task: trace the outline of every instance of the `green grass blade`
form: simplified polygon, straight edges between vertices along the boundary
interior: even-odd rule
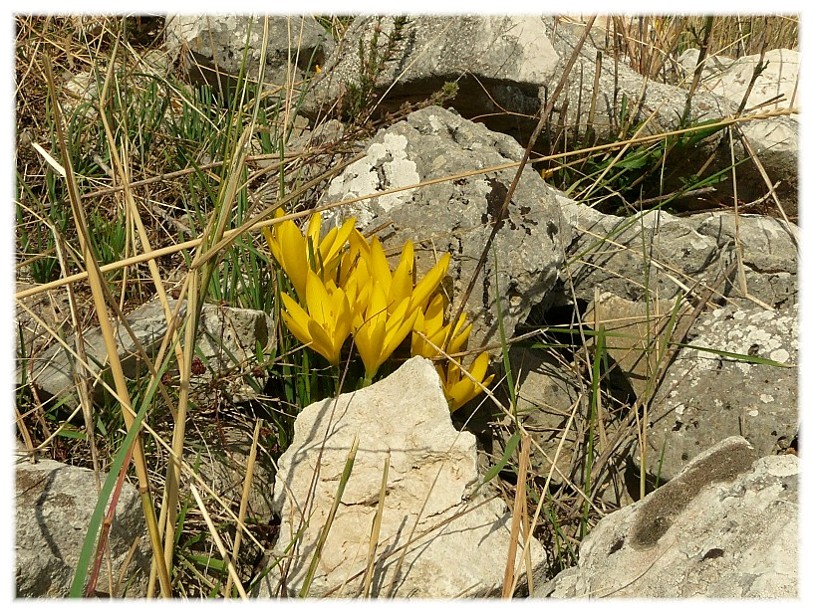
[[[95,545],[98,533],[104,518],[106,506],[128,454],[141,428],[141,424],[146,414],[158,385],[160,378],[169,363],[168,360],[152,382],[143,400],[131,427],[110,467],[108,474],[100,491],[98,500],[88,525],[88,530],[80,553],[69,594],[70,598],[80,598],[84,596],[84,586],[89,566],[94,554]]]
[[[794,368],[796,365],[779,362],[766,358],[716,349],[694,345],[681,343],[669,343],[682,348],[694,349],[699,351],[716,355],[722,357],[753,364],[761,364],[783,368]]]
[[[485,473],[482,480],[478,485],[472,495],[473,496],[478,492],[481,487],[495,478],[506,465],[514,453],[521,439],[521,434],[516,432],[507,440],[503,454],[499,461]]]
[[[306,597],[310,589],[321,554],[327,539],[347,483],[352,472],[359,443],[357,436],[352,444],[338,485],[337,492],[325,523],[321,530],[306,576],[299,594],[300,599]]]

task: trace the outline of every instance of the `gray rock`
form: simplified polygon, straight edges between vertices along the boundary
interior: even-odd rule
[[[519,113],[535,113],[538,109],[537,92],[540,86],[547,83],[558,58],[548,40],[545,24],[539,16],[414,16],[405,17],[360,17],[355,20],[325,66],[324,75],[314,88],[311,98],[305,101],[303,111],[313,115],[337,102],[352,86],[362,87],[372,71],[374,80],[373,89],[379,94],[386,92],[386,96],[377,103],[382,111],[396,110],[406,101],[422,101],[441,89],[446,82],[455,82],[459,89],[453,105],[466,117],[509,110]],[[378,29],[377,55],[385,59],[378,70],[371,69],[371,43]],[[360,57],[360,46],[364,51],[364,59]]]
[[[43,292],[22,299],[16,307],[15,314],[15,330],[16,336],[15,343],[16,357],[18,361],[17,381],[20,385],[23,374],[20,369],[28,369],[32,364],[26,359],[31,356],[35,356],[47,350],[53,339],[47,328],[58,334],[69,334],[70,326],[70,305],[66,293],[57,289]],[[32,284],[18,281],[16,291],[23,291],[36,287]]]
[[[798,88],[800,52],[787,49],[775,49],[766,52],[763,61],[765,67],[756,79],[746,104],[746,108],[759,106],[763,108],[790,108],[798,106],[800,92]],[[722,96],[739,106],[745,94],[761,55],[757,54],[738,58],[734,60],[727,58],[715,58],[719,65],[701,80],[701,87],[717,95]],[[776,99],[779,95],[783,98],[763,107],[767,101]],[[695,50],[687,50],[684,54]]]
[[[264,382],[251,374],[251,370],[257,362],[258,348],[263,352],[273,351],[276,346],[276,336],[274,332],[274,321],[270,314],[256,309],[243,309],[204,303],[200,318],[196,348],[207,368],[206,372],[199,377],[193,375],[189,384],[201,388],[205,385],[220,380],[225,380],[227,384],[224,390],[232,403],[242,402],[255,398],[262,392]]]
[[[510,514],[502,501],[474,491],[478,480],[476,444],[473,434],[455,431],[437,373],[429,360],[415,356],[390,376],[362,390],[308,406],[297,416],[293,441],[279,461],[274,503],[282,518],[278,540],[272,553],[287,565],[286,582],[289,593],[300,591],[333,500],[353,441],[357,436],[359,444],[355,463],[315,572],[309,596],[358,596],[367,562],[372,523],[377,509],[385,459],[390,461],[379,542],[375,557],[371,596],[439,598],[488,595],[499,591],[508,553]],[[260,596],[278,593],[279,573],[275,565],[262,586]],[[529,543],[534,568],[544,563],[545,556],[536,540]],[[292,560],[287,552],[298,529],[302,528]]]
[[[190,52],[195,60],[195,65],[189,69],[192,75],[199,71],[206,80],[214,79],[216,84],[218,71],[234,77],[238,76],[245,52],[248,75],[255,78],[258,74],[264,29],[263,15],[172,15],[166,17],[166,35],[165,46],[171,54],[176,55],[182,51]],[[323,64],[325,55],[332,49],[333,41],[329,34],[312,16],[288,17],[269,17],[269,31],[267,51],[264,61],[268,67],[265,81],[280,84],[286,83],[289,58],[293,61],[294,81],[301,80],[306,69],[313,70],[314,64]]]
[[[688,92],[681,88],[651,80],[644,82],[643,77],[623,62],[613,62],[611,49],[599,48],[599,37],[591,37],[585,43],[568,77],[567,82],[551,119],[551,124],[571,126],[577,137],[590,127],[596,140],[605,142],[615,140],[622,124],[636,125],[653,116],[642,130],[642,135],[666,132],[677,128],[684,113]],[[564,68],[571,56],[583,31],[583,27],[572,27],[562,22],[556,23],[554,17],[545,17],[546,22],[551,32],[550,39],[557,53],[561,59],[550,82],[552,88],[564,75]],[[704,92],[697,92],[693,98],[688,120],[691,123],[730,115],[735,109],[727,99]],[[594,91],[598,53],[603,55],[600,67],[598,84]],[[595,94],[596,100],[592,123],[590,119],[591,101]]]
[[[757,307],[737,308],[730,305],[702,315],[693,328],[689,345],[743,355],[752,355],[790,365],[786,368],[765,364],[754,364],[689,347],[679,350],[650,406],[645,464],[648,472],[667,480],[679,472],[686,463],[703,450],[728,436],[741,435],[752,444],[760,457],[786,449],[799,431],[798,390],[798,306],[777,312],[766,311]],[[640,463],[640,453],[635,453],[635,460]]]
[[[798,219],[800,129],[797,115],[768,118],[744,124],[741,129],[744,138],[748,140],[755,154],[765,169],[771,182],[778,183],[775,192],[781,203],[784,213],[792,220]],[[738,189],[749,202],[753,196],[766,194],[768,190],[766,183],[754,164],[750,161],[740,165],[737,169]],[[751,156],[738,140],[735,146],[735,159],[747,159]]]
[[[620,596],[644,598],[796,598],[798,591],[798,477],[800,466],[797,456],[790,455],[756,458],[755,450],[741,437],[731,437],[699,455],[673,480],[639,501],[603,518],[582,543],[577,567],[563,571],[534,594],[559,598]]]
[[[641,135],[664,133],[704,121],[720,119],[734,115],[741,99],[730,99],[716,91],[700,88],[692,94],[690,109],[683,124],[690,80],[684,80],[684,88],[645,79],[622,62],[614,62],[612,49],[599,49],[598,37],[592,37],[584,44],[550,121],[551,126],[568,126],[570,141],[578,141],[586,135],[589,141],[610,142],[616,140],[623,124],[637,126],[647,119],[647,126],[642,126]],[[798,191],[798,123],[795,118],[783,116],[753,121],[742,126],[743,133],[749,140],[772,182],[781,181],[777,192],[786,213],[791,218],[797,215]],[[561,59],[549,83],[554,84],[563,76],[565,63],[571,56],[582,30],[546,17],[551,43]],[[753,162],[748,161],[737,167],[738,197],[747,202],[755,200],[769,191]],[[686,160],[671,160],[686,166],[679,176],[687,176],[697,171],[701,162],[694,166],[695,160],[704,160],[727,134],[723,131],[707,142],[705,153]],[[752,156],[737,143],[735,150],[736,160],[746,160]],[[600,52],[604,54],[598,81],[594,91],[597,56]],[[720,170],[731,165],[727,157],[717,162],[713,170]],[[727,196],[734,194],[730,185],[719,185],[718,190]],[[766,83],[765,96],[771,92],[770,78]],[[591,100],[597,100],[591,119]],[[529,134],[533,126],[529,124],[524,129]]]
[[[97,501],[95,478],[92,471],[42,459],[32,465],[23,453],[19,455],[16,465],[16,597],[66,597],[69,593],[75,570],[93,510]],[[146,593],[146,584],[151,556],[142,506],[135,487],[125,481],[122,487],[110,533],[109,544],[112,555],[113,584],[119,586],[113,596],[143,597]],[[98,591],[107,591],[109,583],[107,562],[103,562],[97,586]],[[130,564],[125,566],[130,546],[138,542]],[[126,570],[124,580],[119,584],[120,573]]]
[[[702,79],[706,79],[718,75],[734,62],[734,59],[719,55],[707,55],[702,70]],[[679,57],[677,61],[681,74],[684,79],[691,79],[694,73],[700,53],[700,49],[692,48],[684,51]]]
[[[257,343],[270,350],[275,342],[273,321],[266,312],[204,304],[201,314],[197,347],[207,368],[205,375],[193,377],[193,383],[200,385],[225,375],[250,371],[254,361]],[[55,345],[30,359],[34,384],[51,396],[75,400],[74,379],[75,361],[71,353],[59,344]],[[154,359],[167,330],[167,321],[159,300],[151,300],[125,316],[134,334],[150,359]],[[136,343],[121,323],[114,329],[123,370],[127,377],[134,378],[146,372],[146,366],[138,359]],[[99,329],[95,328],[83,334],[87,356],[94,371],[100,368],[105,372],[108,359],[103,337]],[[256,395],[249,374],[232,381],[229,391],[235,400],[242,400]],[[69,347],[75,348],[75,339],[71,337],[66,340]],[[176,301],[168,297],[170,311],[174,310]],[[180,313],[183,318],[185,305]]]
[[[436,262],[437,253],[450,252],[453,260],[448,271],[455,309],[471,279],[516,169],[512,168],[454,179],[374,197],[336,210],[335,217],[355,216],[360,229],[385,228],[378,234],[386,248],[399,249],[408,238],[416,242],[417,270],[422,275]],[[525,169],[509,207],[509,215],[498,231],[484,267],[464,309],[474,324],[468,347],[500,342],[496,302],[501,297],[506,335],[510,336],[517,322],[524,320],[534,305],[544,301],[546,293],[557,278],[564,256],[564,246],[570,242],[570,231],[561,214],[556,194],[529,168]],[[393,189],[520,160],[523,151],[511,137],[492,132],[445,109],[430,107],[410,114],[406,120],[378,133],[367,146],[365,157],[356,162],[330,183],[326,200],[333,202]]]
[[[588,306],[582,320],[584,324],[597,331],[603,328],[605,335],[603,343],[604,350],[622,372],[637,398],[648,398],[653,378],[661,367],[660,362],[668,348],[665,344],[670,338],[672,333],[691,309],[684,303],[677,305],[676,301],[656,300],[635,302],[624,299],[607,292],[599,293]],[[595,350],[596,338],[592,336],[585,339],[586,345],[591,351]]]
[[[74,387],[75,360],[70,352],[59,344],[55,342],[49,349],[31,359],[33,376],[32,382],[51,396],[76,399]],[[127,317],[135,335],[149,357],[154,359],[166,330],[166,320],[163,309],[158,300],[153,300],[134,310]],[[126,376],[135,377],[139,371],[144,373],[144,368],[136,358],[136,344],[128,333],[124,325],[119,325],[115,331],[119,355]],[[107,353],[102,334],[99,327],[83,332],[85,348],[90,365],[94,370],[107,369]],[[65,340],[69,348],[75,352],[76,339],[72,335]],[[171,311],[175,306],[175,301],[168,298]]]
[[[244,483],[247,478],[247,465],[250,454],[253,433],[251,429],[223,421],[204,425],[200,430],[196,421],[188,426],[185,441],[186,456],[187,460],[204,482],[226,503],[231,503],[234,510],[238,509],[242,496]],[[273,460],[260,443],[257,451],[247,503],[247,514],[254,522],[271,522],[273,513],[272,506],[275,474]],[[182,487],[188,486],[192,479],[183,479]]]
[[[632,301],[643,301],[648,294],[666,300],[681,295],[688,287],[700,292],[704,286],[713,284],[735,256],[736,227],[734,215],[729,213],[711,213],[679,218],[660,211],[650,211],[627,218],[606,215],[563,198],[562,209],[573,227],[575,239],[568,249],[569,257],[566,274],[572,276],[576,297],[589,302],[594,297],[594,287]],[[797,301],[798,226],[775,219],[759,216],[739,215],[739,240],[743,253],[743,262],[748,293],[771,306],[791,305]],[[719,289],[725,297],[742,298],[736,275]]]
[[[578,424],[585,418],[589,408],[587,396],[582,394],[578,374],[550,356],[538,351],[516,347],[509,349],[509,358],[517,391],[516,413],[520,422],[539,447],[532,445],[530,453],[531,466],[535,475],[551,475],[552,484],[563,483],[562,473],[570,477],[576,450],[582,441]],[[495,440],[491,451],[494,457],[502,457],[507,438],[516,431],[516,427],[512,425]],[[502,387],[494,392],[500,397],[506,395]],[[575,411],[575,420],[568,430],[567,425]],[[510,399],[500,398],[507,407]]]

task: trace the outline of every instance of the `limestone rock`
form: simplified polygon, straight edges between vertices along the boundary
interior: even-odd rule
[[[588,37],[571,71],[550,123],[573,126],[576,131],[590,128],[598,141],[615,140],[617,131],[623,121],[622,106],[630,116],[625,119],[635,125],[652,116],[648,124],[642,127],[642,134],[665,132],[678,128],[685,109],[688,92],[681,88],[651,80],[644,82],[644,78],[623,62],[613,62],[612,49],[599,47],[604,36]],[[544,17],[550,31],[556,30],[550,37],[551,43],[561,59],[551,79],[551,88],[564,76],[564,67],[575,49],[583,31],[583,26],[571,26],[552,17]],[[727,99],[705,92],[697,92],[693,99],[688,119],[689,123],[728,116],[735,110]],[[597,104],[591,121],[591,100],[596,94]],[[599,72],[598,84],[594,93],[597,65]],[[601,63],[596,57],[602,53]]]
[[[720,55],[707,55],[702,70],[702,79],[706,79],[718,75],[731,65],[735,61],[731,58]],[[700,53],[700,50],[696,48],[691,48],[685,50],[678,58],[677,62],[681,76],[687,79],[691,79],[694,73]]]
[[[453,258],[448,272],[455,309],[469,283],[515,172],[513,167],[506,170],[490,171],[375,197],[338,209],[337,218],[355,216],[360,229],[384,228],[379,234],[386,248],[399,250],[407,239],[415,240],[417,269],[421,275],[435,263],[438,253],[449,251]],[[501,298],[506,336],[510,336],[517,322],[524,320],[534,305],[543,302],[564,260],[564,246],[570,242],[569,228],[562,217],[555,193],[529,168],[525,169],[509,207],[509,214],[500,227],[465,309],[474,326],[469,342],[469,348],[499,342],[497,298]],[[334,202],[517,161],[523,153],[516,141],[438,107],[429,107],[410,114],[406,120],[378,133],[366,147],[366,156],[351,165],[330,183],[326,201]]]
[[[548,40],[546,26],[539,16],[432,16],[412,15],[405,17],[357,17],[325,66],[323,77],[314,87],[312,98],[305,101],[304,112],[315,116],[320,110],[332,106],[351,86],[361,87],[365,77],[373,71],[375,92],[387,94],[378,102],[381,111],[396,110],[406,101],[421,101],[440,90],[446,82],[454,82],[459,89],[453,105],[466,117],[509,111],[532,114],[538,111],[537,90],[547,83],[559,58]],[[377,36],[377,55],[385,59],[378,68],[370,68],[373,39]],[[365,58],[360,58],[360,48],[364,50]]]
[[[248,76],[257,77],[261,57],[264,24],[262,15],[171,15],[166,18],[166,47],[170,53],[177,54],[182,50],[190,52],[195,60],[195,65],[189,70],[193,75],[199,70],[204,79],[218,81],[217,71],[235,78],[239,73],[245,51]],[[332,39],[322,26],[311,16],[293,17],[276,16],[269,18],[269,31],[266,57],[261,59],[269,66],[265,81],[280,84],[286,84],[289,57],[296,63],[293,67],[295,81],[301,80],[306,69],[313,70],[315,64],[322,64],[326,53],[332,48]]]
[[[474,492],[478,479],[475,436],[454,430],[439,379],[430,361],[415,356],[390,376],[362,390],[307,406],[297,418],[293,442],[279,460],[274,503],[282,518],[279,537],[272,554],[287,566],[286,580],[288,593],[299,593],[310,564],[319,534],[327,519],[352,442],[358,437],[358,454],[316,570],[309,596],[358,596],[367,562],[372,523],[377,509],[385,459],[390,461],[379,542],[375,555],[371,596],[439,598],[491,595],[500,589],[508,552],[510,516],[503,501]],[[259,595],[277,594],[279,575],[274,566]],[[544,553],[534,539],[530,544],[535,568],[544,562]],[[298,529],[302,529],[292,560],[287,552]]]
[[[23,358],[35,356],[46,350],[52,341],[52,337],[47,328],[59,334],[69,334],[70,324],[70,305],[66,293],[57,289],[43,292],[24,298],[16,305],[15,316],[15,349],[18,362],[17,383],[21,383],[23,374],[19,369],[23,368],[28,369],[33,365]],[[18,292],[34,288],[34,284],[18,282],[16,288]]]
[[[777,312],[767,311],[757,307],[737,308],[729,305],[702,315],[693,328],[688,347],[679,350],[651,404],[649,415],[650,427],[647,439],[646,470],[662,479],[670,479],[692,458],[704,449],[729,436],[740,434],[752,444],[760,457],[785,450],[797,435],[799,424],[798,389],[798,306]],[[743,355],[752,355],[789,365],[787,368],[768,364],[748,363],[740,359],[723,357],[694,347],[700,347]]]
[[[690,310],[685,303],[678,305],[675,301],[659,300],[634,302],[605,292],[598,295],[588,306],[583,319],[584,323],[594,330],[604,329],[604,349],[623,373],[637,398],[645,398],[650,391],[651,381],[663,366],[662,361],[669,347],[667,343]],[[588,347],[595,348],[596,337],[586,338]]]
[[[227,374],[244,373],[249,370],[254,357],[257,342],[264,348],[275,342],[272,320],[266,312],[204,304],[201,314],[197,349],[202,353],[206,374],[192,378],[194,383],[202,383]],[[75,398],[74,383],[74,357],[58,343],[52,347],[31,358],[34,383],[51,396]],[[150,358],[154,359],[167,330],[167,320],[159,300],[151,300],[125,316],[135,336]],[[146,372],[146,366],[138,359],[137,346],[123,324],[119,324],[114,331],[119,349],[119,355],[125,375],[132,378]],[[92,368],[106,370],[108,359],[103,337],[99,329],[95,328],[84,333],[85,349]],[[246,399],[254,394],[249,375],[237,380],[230,391],[235,400]],[[168,297],[170,312],[174,310],[177,301]],[[75,339],[71,337],[65,342],[75,351]],[[182,317],[185,311],[185,304],[180,312]]]
[[[74,385],[75,360],[73,354],[59,344],[53,344],[49,349],[31,359],[34,384],[51,396],[75,398]],[[154,358],[166,330],[166,320],[163,309],[159,301],[155,300],[145,304],[128,314],[128,320],[136,337],[150,358]],[[145,369],[136,358],[136,345],[124,325],[120,325],[115,331],[120,357],[125,374],[133,378],[139,370]],[[107,354],[102,333],[98,327],[83,333],[85,349],[92,369],[107,368]],[[67,346],[75,352],[76,339],[71,336],[66,339]],[[169,298],[170,310],[174,309],[175,301]]]
[[[262,390],[263,382],[257,380],[250,372],[257,359],[258,344],[263,351],[270,351],[275,347],[276,339],[273,320],[270,314],[259,310],[228,307],[205,303],[201,312],[196,349],[202,354],[207,370],[201,377],[192,376],[190,384],[200,386],[222,378],[227,381],[226,393],[232,402],[243,402],[256,397]]]
[[[23,453],[16,462],[16,597],[66,597],[69,593],[75,570],[93,510],[97,501],[95,478],[90,470],[66,465],[42,458],[35,464],[31,464]],[[135,487],[125,481],[122,488],[110,534],[109,544],[112,555],[113,583],[117,583],[132,544],[141,539],[115,596],[144,597],[150,560],[150,552],[142,506]],[[103,562],[97,590],[106,592],[108,584],[107,564]]]
[[[612,61],[613,49],[599,48],[599,36],[588,39],[581,51],[550,121],[550,125],[569,126],[569,140],[576,141],[587,135],[591,141],[608,142],[615,140],[622,123],[641,125],[641,135],[663,133],[699,123],[731,116],[737,111],[742,95],[731,89],[732,99],[717,88],[700,88],[692,94],[688,115],[683,122],[691,79],[686,79],[682,87],[646,80],[624,63]],[[780,182],[776,191],[787,215],[792,218],[798,214],[798,131],[797,117],[779,116],[743,124],[742,131],[758,156],[772,183]],[[573,28],[550,17],[544,17],[549,31],[555,31],[549,38],[560,59],[550,83],[558,82],[582,32],[582,27]],[[768,192],[768,186],[751,160],[737,166],[737,196],[746,202],[754,201]],[[785,49],[778,54],[783,60],[771,62],[782,76],[767,76],[759,93],[753,94],[751,107],[763,96],[769,97],[795,80],[792,56]],[[680,162],[683,166],[678,173],[682,178],[695,172],[706,158],[725,135],[723,131],[707,142],[705,153]],[[755,60],[752,56],[729,74],[732,81],[742,81],[746,73],[748,79],[738,87],[746,88]],[[716,186],[721,197],[729,200],[733,192],[730,182]],[[735,148],[735,159],[746,160],[752,156],[738,142]],[[722,159],[713,165],[715,172],[730,167],[730,159]],[[597,105],[593,110],[589,101],[595,98]],[[523,130],[529,134],[533,126],[528,124]],[[599,77],[595,88],[597,65]]]
[[[765,53],[763,63],[766,67],[759,74],[755,81],[746,104],[746,108],[759,106],[763,108],[789,108],[798,107],[800,92],[798,88],[800,57],[799,52],[787,49],[773,49]],[[760,54],[739,57],[735,60],[726,58],[716,59],[719,64],[716,68],[705,75],[700,87],[730,100],[739,106],[746,92],[754,71],[760,59]],[[769,105],[763,106],[768,100],[775,100]]]
[[[563,198],[562,209],[573,227],[575,239],[567,250],[571,257],[567,273],[572,277],[577,298],[587,301],[594,299],[594,287],[632,301],[643,301],[647,294],[666,301],[682,294],[688,287],[700,292],[705,285],[713,284],[735,256],[735,240],[741,244],[748,293],[776,308],[797,302],[798,226],[762,216],[740,215],[737,233],[734,215],[726,212],[701,214],[686,218],[679,218],[662,211],[650,211],[627,218],[607,215]],[[719,289],[723,295],[742,299],[736,274]]]
[[[534,595],[561,598],[588,597],[687,598],[796,598],[798,591],[798,478],[800,462],[794,455],[764,457],[758,460],[752,447],[742,437],[730,437],[694,458],[674,479],[640,501],[604,517],[581,544],[578,567],[563,571]]]
[[[573,412],[577,423],[586,416],[589,407],[579,385],[578,374],[544,353],[529,349],[512,347],[509,351],[509,359],[517,389],[517,402],[516,411],[519,420],[539,447],[533,445],[529,454],[534,474],[545,475],[551,474],[552,483],[557,484],[564,482],[561,473],[570,477],[575,452],[581,442],[577,426],[566,427]],[[493,456],[502,457],[506,440],[516,430],[512,425],[495,440],[491,451]],[[506,407],[510,402],[501,386],[495,392]]]

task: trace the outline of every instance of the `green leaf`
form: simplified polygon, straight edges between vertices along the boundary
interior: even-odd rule
[[[84,586],[90,563],[93,557],[96,539],[104,518],[106,506],[128,454],[128,451],[134,443],[158,385],[161,376],[169,365],[169,360],[166,360],[147,391],[136,416],[110,468],[101,490],[95,507],[89,523],[88,528],[79,557],[70,590],[69,597],[74,598],[84,598]]]
[[[478,492],[481,487],[495,478],[505,466],[513,455],[520,441],[521,437],[520,433],[516,432],[510,437],[506,443],[503,455],[495,465],[486,472],[481,483],[479,483],[472,496]]]

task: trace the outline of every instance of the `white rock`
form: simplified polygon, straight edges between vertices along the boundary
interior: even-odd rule
[[[755,452],[742,437],[731,437],[698,456],[673,480],[638,502],[609,515],[600,521],[582,544],[578,567],[563,572],[534,594],[559,598],[621,596],[645,598],[796,598],[798,590],[798,477],[800,466],[797,456],[789,455],[764,457],[754,462]]]
[[[746,102],[746,108],[754,107],[778,96],[783,96],[783,100],[770,104],[766,109],[799,107],[799,92],[798,87],[800,56],[797,51],[786,49],[775,49],[766,52],[763,63],[767,65],[757,78]],[[723,67],[718,74],[704,81],[703,86],[714,93],[724,96],[739,106],[747,89],[761,55],[757,54],[742,57]]]
[[[390,462],[379,543],[376,552],[371,595],[434,598],[493,594],[500,589],[509,548],[510,515],[503,501],[473,492],[478,480],[475,438],[471,433],[455,431],[437,373],[429,360],[415,356],[390,376],[365,389],[307,406],[297,417],[293,442],[280,459],[273,504],[282,517],[279,539],[274,548],[274,557],[285,556],[297,530],[302,531],[286,576],[288,593],[298,593],[302,586],[321,530],[325,524],[353,440],[358,437],[359,445],[355,463],[316,570],[309,596],[358,596],[367,561],[372,523],[376,512],[385,458]],[[278,593],[279,575],[272,569],[259,591],[261,596]],[[540,545],[532,539],[532,557],[537,567],[546,559]]]

